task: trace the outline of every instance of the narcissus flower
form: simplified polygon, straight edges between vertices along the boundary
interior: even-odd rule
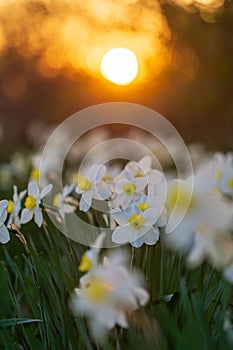
[[[18,191],[17,186],[14,186],[13,189],[14,193],[13,194],[13,200],[10,200],[8,201],[7,212],[9,215],[8,221],[7,222],[7,226],[8,226],[13,223],[14,224],[18,227],[20,227],[20,222],[19,215],[21,208],[21,204],[22,200],[25,195],[27,191],[26,189],[18,194]]]
[[[219,234],[223,236],[232,229],[233,209],[232,204],[225,201],[219,192],[214,191],[208,184],[208,178],[204,179],[203,176],[197,173],[194,177],[194,182],[193,191],[190,192],[189,181],[184,181],[178,180],[173,182],[168,188],[167,205],[170,213],[173,209],[173,217],[180,219],[179,214],[183,211],[185,215],[175,228],[168,234],[164,235],[165,242],[172,248],[189,254],[188,259],[190,264],[195,265],[203,261],[206,256],[206,252],[214,249],[214,242]],[[187,209],[186,214],[184,209]]]
[[[79,205],[80,210],[86,212],[91,207],[92,199],[100,199],[105,200],[112,196],[112,192],[107,184],[103,181],[106,171],[106,166],[101,166],[97,164],[93,164],[90,168],[84,170],[82,174],[79,174],[78,179],[78,183],[76,189],[77,193],[81,194],[80,207]]]
[[[145,177],[134,177],[131,173],[124,170],[119,175],[115,180],[116,181],[115,186],[116,188],[115,193],[115,197],[111,202],[111,207],[113,208],[122,207],[124,208],[131,204],[134,199],[135,199],[135,195],[138,195],[143,193],[143,191],[147,184],[147,181]]]
[[[164,177],[161,171],[152,168],[152,159],[151,157],[147,155],[142,158],[137,162],[133,161],[129,162],[125,167],[125,170],[130,173],[136,178],[144,177],[147,179],[148,191],[148,195],[150,195],[155,192],[154,191],[154,186],[158,185],[164,178]]]
[[[63,191],[56,194],[53,199],[53,205],[58,211],[60,215],[60,217],[56,216],[56,217],[59,222],[63,220],[65,220],[65,214],[69,214],[74,212],[76,208],[77,207],[71,204],[73,203],[69,203],[68,198],[67,197],[73,192],[74,186],[72,185],[66,185],[63,190]]]
[[[157,208],[153,207],[142,210],[135,206],[131,206],[125,210],[113,212],[113,216],[119,226],[114,229],[112,236],[112,242],[120,244],[124,244],[129,242],[132,246],[136,247],[140,247],[144,243],[151,245],[155,244],[159,238],[159,232],[158,228],[154,226],[158,219],[160,214]]]
[[[125,267],[126,260],[124,256],[115,254],[109,257],[105,257],[102,264],[96,265],[85,275],[80,280],[80,287],[75,289],[71,302],[72,307],[75,315],[81,316],[82,315],[88,317],[88,322],[91,332],[95,339],[103,337],[107,331],[118,325],[124,328],[128,328],[127,314],[145,305],[149,299],[149,293],[142,287],[141,276],[137,273],[133,271],[129,272]]]
[[[8,231],[4,223],[7,217],[7,211],[8,201],[6,200],[1,200],[0,203],[0,242],[4,244],[6,243],[10,240],[10,236]]]
[[[20,222],[22,224],[24,224],[30,221],[33,217],[34,215],[34,220],[38,227],[41,227],[43,220],[42,210],[40,207],[41,202],[44,197],[52,190],[52,185],[50,184],[47,186],[40,192],[38,184],[34,182],[30,182],[28,185],[28,196],[26,197],[25,204],[25,208],[22,210]]]

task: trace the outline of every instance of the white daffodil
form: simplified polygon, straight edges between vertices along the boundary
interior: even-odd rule
[[[80,210],[84,211],[84,212],[88,211],[91,206],[92,199],[100,199],[105,200],[111,197],[112,192],[107,184],[103,181],[106,171],[106,166],[101,166],[97,164],[93,164],[91,167],[83,171],[83,173],[79,174],[78,179],[78,183],[76,189],[77,193],[81,194],[80,206]]]
[[[53,201],[53,205],[58,211],[61,217],[61,218],[60,218],[56,216],[56,217],[60,223],[61,219],[64,220],[65,218],[65,214],[69,214],[74,212],[76,208],[76,206],[75,206],[70,203],[69,202],[67,197],[73,192],[74,188],[74,186],[72,185],[66,185],[63,190],[63,192],[58,193],[54,196]]]
[[[134,199],[135,199],[135,195],[139,195],[143,193],[142,191],[143,191],[147,184],[147,181],[145,177],[137,177],[135,178],[131,173],[124,170],[119,175],[116,179],[115,188],[116,186],[115,195],[115,199],[113,196],[113,199],[110,204],[112,208],[122,207],[124,208],[131,204]]]
[[[167,199],[167,206],[170,214],[173,210],[173,218],[177,218],[178,224],[170,233],[164,235],[164,238],[167,245],[176,250],[186,253],[190,252],[189,260],[190,264],[195,264],[200,262],[204,259],[205,253],[213,244],[216,235],[220,234],[224,235],[224,232],[229,232],[232,227],[233,209],[231,204],[225,202],[218,192],[212,191],[208,185],[203,182],[203,177],[196,174],[194,178],[194,185],[191,199],[189,198],[190,190],[189,186],[191,182],[178,180],[173,182],[168,186]],[[187,212],[179,223],[180,215],[184,210],[187,207]]]
[[[8,226],[13,223],[14,224],[18,227],[20,227],[20,222],[19,215],[21,208],[21,202],[27,191],[26,189],[18,194],[18,191],[17,186],[14,185],[13,188],[14,193],[13,194],[13,200],[10,200],[8,201],[7,212],[9,215],[8,221],[7,222],[7,226]]]
[[[221,192],[222,193],[228,195],[233,196],[233,153],[231,152],[230,152],[226,154],[219,153],[215,154],[214,158],[213,159],[213,170],[214,178],[216,186]]]
[[[4,223],[5,223],[7,216],[7,211],[6,209],[8,205],[8,201],[6,200],[1,200],[0,203],[0,242],[4,244],[8,242],[10,240],[10,236],[8,231]]]
[[[28,196],[26,197],[25,204],[25,208],[22,210],[20,222],[22,224],[24,224],[30,221],[33,217],[34,215],[34,220],[38,227],[41,227],[43,220],[42,210],[40,207],[41,202],[44,197],[51,191],[52,187],[51,183],[47,186],[40,192],[38,184],[34,182],[30,182],[28,185]]]
[[[167,221],[167,211],[164,205],[164,203],[162,197],[160,196],[155,197],[155,196],[148,197],[144,195],[142,195],[138,197],[133,204],[134,205],[141,211],[143,212],[147,209],[152,208],[156,208],[157,211],[158,209],[159,214],[158,219],[155,224],[158,227],[163,227],[166,225]]]
[[[114,229],[112,236],[112,242],[119,244],[124,244],[128,242],[135,247],[139,247],[143,245],[143,243],[150,245],[154,244],[158,241],[159,237],[159,232],[158,228],[154,226],[158,219],[159,215],[158,209],[154,207],[143,210],[139,209],[135,206],[127,207],[127,210],[117,211],[113,213],[113,217],[119,225],[119,226]]]
[[[148,302],[149,298],[149,294],[141,285],[141,277],[133,271],[129,272],[125,267],[126,260],[124,256],[114,255],[104,259],[103,264],[98,265],[80,279],[80,288],[76,288],[71,300],[71,304],[75,315],[83,315],[87,317],[92,335],[96,338],[101,339],[107,331],[118,325],[124,328],[128,328],[127,313],[134,311]]]
[[[164,178],[162,172],[156,169],[152,169],[152,158],[148,155],[142,158],[137,162],[133,161],[129,162],[125,167],[125,170],[130,173],[136,178],[141,177],[146,177],[147,181],[148,189],[148,194],[150,195],[155,192],[154,191],[154,186],[155,186],[161,182]]]

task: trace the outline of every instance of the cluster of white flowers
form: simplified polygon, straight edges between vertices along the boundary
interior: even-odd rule
[[[0,201],[0,243],[7,243],[10,239],[9,230],[11,223],[19,227],[24,224],[30,221],[34,218],[34,220],[38,227],[42,227],[43,218],[41,204],[42,199],[51,191],[52,185],[50,184],[40,191],[39,186],[36,182],[29,182],[28,188],[18,193],[17,185],[13,187],[14,192],[12,199],[6,200],[5,199]],[[24,198],[24,208],[22,204]]]
[[[104,237],[103,232],[97,239],[93,247],[83,255],[79,268],[79,271],[86,272],[80,280],[80,286],[74,290],[71,300],[71,306],[75,315],[80,316],[87,316],[90,329],[94,338],[103,338],[107,330],[112,329],[116,324],[126,329],[128,326],[127,314],[134,311],[143,306],[149,301],[149,294],[142,285],[142,279],[139,273],[135,271],[129,271],[126,267],[127,262],[126,255],[113,253],[107,257],[106,255],[100,263],[99,253]]]
[[[216,154],[211,161],[200,166],[196,171],[193,178],[193,187],[191,199],[188,206],[188,210],[185,216],[179,225],[170,234],[164,235],[165,243],[170,247],[183,253],[187,256],[187,262],[189,266],[194,267],[200,264],[205,260],[209,261],[213,266],[224,271],[224,274],[231,283],[233,283],[233,238],[232,236],[233,222],[233,153],[224,154]],[[190,181],[186,181],[174,180],[169,183],[166,202],[169,214],[173,209],[173,215],[179,216],[179,211],[182,210],[184,205],[187,205],[187,194],[190,189]]]
[[[105,201],[110,224],[108,228],[112,230],[112,242],[120,245],[129,243],[133,248],[140,248],[143,244],[150,245],[156,244],[161,236],[164,243],[163,247],[171,249],[185,255],[188,267],[195,267],[206,261],[223,272],[226,279],[233,284],[233,238],[232,234],[233,212],[233,153],[224,154],[218,153],[202,164],[197,162],[194,175],[185,180],[177,179],[171,180],[171,173],[167,178],[160,170],[152,168],[152,160],[150,156],[145,156],[137,162],[133,161],[128,162],[123,169],[116,165],[109,167],[94,163],[81,168],[72,181],[50,199],[51,206],[47,207],[43,205],[42,200],[52,189],[52,183],[40,190],[38,182],[39,176],[39,157],[33,158],[33,167],[28,188],[20,192],[17,187],[13,185],[13,198],[8,200],[4,199],[0,201],[0,243],[7,243],[10,238],[10,225],[14,223],[18,227],[33,220],[39,228],[43,224],[43,209],[52,211],[60,223],[66,224],[66,216],[77,210],[93,214],[95,200]],[[92,334],[96,338],[103,337],[107,330],[117,325],[124,327],[128,326],[127,314],[146,304],[149,298],[148,292],[143,288],[139,274],[126,268],[127,264],[125,256],[121,254],[111,254],[100,261],[99,253],[104,241],[104,234],[100,234],[92,248],[83,255],[79,268],[80,272],[86,272],[80,280],[80,286],[74,291],[71,302],[75,315],[82,315],[87,317]],[[177,224],[173,228],[170,220],[171,216]],[[56,176],[54,181],[56,186]]]
[[[133,161],[128,162],[124,168],[103,166],[95,163],[81,168],[74,183],[64,186],[63,191],[56,194],[52,201],[52,206],[58,214],[57,219],[64,222],[66,215],[72,213],[77,209],[85,212],[89,211],[95,198],[107,202],[111,215],[112,242],[118,244],[130,243],[133,247],[140,248],[143,244],[152,245],[156,243],[161,235],[164,240],[165,245],[186,255],[189,266],[194,267],[207,260],[217,268],[223,269],[224,273],[231,282],[233,282],[233,248],[232,229],[233,207],[233,153],[224,154],[217,153],[207,162],[198,166],[194,173],[192,180],[167,180],[161,171],[152,168],[152,160],[150,156],[146,156],[137,162]],[[30,182],[27,189],[19,193],[15,185],[13,199],[8,201],[4,200],[0,201],[1,215],[1,242],[6,243],[9,239],[7,228],[13,222],[17,227],[33,219],[39,228],[43,221],[41,200],[52,190],[52,185],[49,185],[40,192],[38,184],[35,180],[38,174],[34,174],[34,180]],[[177,227],[166,233],[168,219],[172,213],[173,219],[177,217],[177,222],[186,205],[188,210]],[[27,192],[27,196],[24,201],[24,209],[21,204]],[[193,188],[190,187],[193,181]]]

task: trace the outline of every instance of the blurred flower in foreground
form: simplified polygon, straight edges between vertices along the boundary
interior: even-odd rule
[[[10,239],[9,233],[4,223],[7,217],[7,211],[6,209],[8,205],[8,201],[6,200],[1,200],[0,203],[0,242],[4,244],[5,243],[7,243]]]
[[[228,248],[233,246],[233,241],[230,233],[232,229],[233,219],[233,205],[232,201],[224,197],[214,185],[213,177],[211,178],[213,164],[210,162],[198,170],[194,176],[194,184],[191,199],[187,197],[190,184],[189,179],[185,181],[178,180],[172,181],[168,188],[167,203],[169,211],[173,210],[173,215],[179,215],[179,211],[187,205],[187,211],[185,216],[176,228],[169,234],[164,234],[165,243],[173,249],[178,250],[187,255],[187,262],[190,267],[196,267],[205,260],[212,264],[216,268],[225,270],[233,261],[233,250]],[[233,282],[233,272],[228,271],[228,275],[232,275],[231,277]]]
[[[41,200],[51,191],[52,187],[51,183],[47,186],[40,192],[38,184],[34,182],[30,182],[28,185],[28,196],[26,197],[25,204],[25,208],[22,210],[20,222],[22,224],[24,224],[28,222],[32,219],[34,214],[34,220],[38,227],[41,227],[43,219],[42,213],[42,209],[40,208]]]
[[[116,325],[126,328],[128,327],[127,314],[145,305],[149,299],[149,294],[141,285],[141,278],[139,274],[134,271],[128,271],[125,266],[126,262],[126,256],[116,253],[103,258],[103,263],[98,263],[93,260],[93,265],[89,272],[80,279],[80,288],[76,288],[71,300],[71,306],[75,315],[87,317],[91,333],[95,339],[102,339],[108,330],[112,329]]]
[[[213,159],[213,165],[214,171],[213,171],[215,183],[216,186],[223,194],[232,196],[233,198],[233,153],[231,152],[230,152],[226,154],[225,155],[221,153],[216,153]]]

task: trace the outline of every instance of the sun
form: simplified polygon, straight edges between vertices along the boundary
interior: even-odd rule
[[[101,63],[101,72],[105,78],[114,83],[118,85],[126,85],[132,82],[136,78],[138,71],[138,64],[137,59],[134,53],[130,49],[126,48],[113,48],[106,53],[103,57]]]

